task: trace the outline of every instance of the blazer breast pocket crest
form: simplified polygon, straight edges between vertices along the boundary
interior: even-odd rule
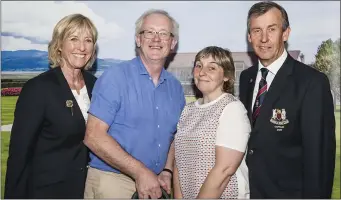
[[[283,125],[288,124],[289,122],[289,121],[286,116],[287,116],[286,111],[285,109],[272,109],[272,116],[270,120],[271,123],[275,124],[275,128],[277,128],[277,131],[281,131],[284,127]]]

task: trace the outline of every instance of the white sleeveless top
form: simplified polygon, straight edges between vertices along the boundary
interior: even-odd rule
[[[87,90],[86,85],[84,85],[84,87],[80,90],[80,94],[78,94],[76,90],[72,90],[72,92],[75,98],[85,120],[85,122],[87,122],[88,114],[89,113],[87,113],[90,106],[90,101]]]
[[[241,102],[231,94],[224,93],[217,99],[209,103],[200,105],[198,101],[187,104],[184,109],[179,120],[177,132],[175,136],[175,160],[179,173],[179,178],[182,194],[185,199],[195,199],[208,174],[215,164],[215,146],[221,146],[236,150],[241,152],[245,152],[251,129],[246,110]],[[245,199],[249,198],[248,170],[246,165],[244,156],[241,164],[234,175],[230,179],[228,184],[220,198],[227,199],[234,199],[236,198]]]

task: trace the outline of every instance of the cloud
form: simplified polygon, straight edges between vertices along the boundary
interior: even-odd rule
[[[47,44],[35,44],[31,42],[31,41],[24,38],[16,38],[12,36],[1,36],[1,46],[2,50],[12,51],[19,50],[32,50],[32,49],[36,50],[47,51]]]
[[[27,40],[31,40],[32,44],[37,43],[41,43],[41,41],[50,41],[52,36],[53,29],[57,22],[65,16],[74,13],[80,13],[90,18],[98,29],[99,35],[99,42],[103,43],[110,40],[119,38],[125,31],[115,23],[108,21],[96,14],[84,3],[67,1],[60,2],[44,1],[33,1],[29,2],[23,1],[22,2],[16,1],[6,1],[2,3],[2,32],[16,37],[17,38],[22,38]],[[17,48],[21,49],[20,44]]]
[[[32,37],[23,36],[15,33],[2,32],[1,35],[2,36],[11,36],[17,39],[18,38],[23,38],[28,40],[35,44],[48,44],[48,40],[40,40],[36,38]]]
[[[232,51],[245,51],[249,48],[246,38],[246,21],[248,9],[256,2],[252,1],[199,1],[195,2],[189,1],[116,1],[52,2],[48,1],[44,2],[16,2],[4,1],[2,5],[2,35],[15,36],[10,39],[24,39],[29,41],[33,44],[42,43],[50,40],[53,28],[61,18],[69,14],[77,12],[84,14],[93,20],[99,32],[99,58],[106,58],[131,59],[135,54],[134,35],[135,21],[142,13],[151,8],[165,9],[180,23],[180,38],[178,52],[196,52],[206,46],[216,45],[228,48]],[[307,62],[312,62],[317,49],[321,42],[330,38],[334,40],[340,37],[340,2],[325,1],[321,2],[311,2],[277,1],[287,10],[292,28],[289,40],[289,50],[301,50],[305,56]],[[302,8],[305,9],[302,15]],[[17,48],[21,49],[18,43]]]

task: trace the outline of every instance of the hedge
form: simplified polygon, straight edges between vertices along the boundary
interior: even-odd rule
[[[10,88],[2,88],[1,91],[1,96],[19,96],[20,93],[22,88],[20,87],[14,87]]]

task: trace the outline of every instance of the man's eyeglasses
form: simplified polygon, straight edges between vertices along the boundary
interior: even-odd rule
[[[159,37],[162,40],[166,40],[166,41],[170,39],[170,37],[174,37],[175,36],[171,33],[167,31],[156,31],[148,30],[144,30],[139,33],[139,34],[143,34],[144,38],[149,39],[153,39],[156,35],[157,33]]]

